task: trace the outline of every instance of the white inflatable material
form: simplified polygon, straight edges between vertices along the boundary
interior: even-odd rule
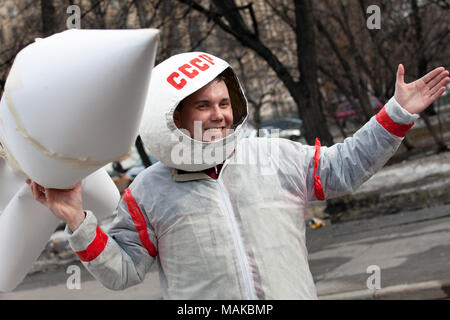
[[[0,158],[0,215],[11,199],[24,183],[26,178],[23,176],[14,172],[7,164],[4,159]]]
[[[31,179],[46,187],[53,188],[70,188],[83,178],[112,161],[127,155],[136,138],[143,111],[148,88],[150,75],[155,59],[159,31],[154,29],[126,30],[80,30],[72,29],[35,42],[24,48],[16,57],[6,82],[4,93],[0,102],[0,141],[9,164],[16,171],[21,171]]]
[[[36,201],[33,197],[29,186],[25,183],[23,178],[22,185],[4,209],[0,217],[0,291],[7,292],[11,291],[23,280],[46,245],[49,239],[61,221],[53,215],[48,208]],[[111,215],[116,208],[120,199],[120,193],[104,168],[98,170],[82,181],[83,200],[83,208],[93,211],[100,221],[103,217]],[[2,188],[18,177],[8,180],[0,180]],[[0,164],[4,162],[0,158]]]
[[[60,222],[48,209],[33,198],[30,188],[25,182],[26,176],[47,188],[69,189],[82,179],[83,208],[94,212],[98,219],[111,215],[116,208],[120,199],[120,193],[104,168],[105,164],[127,155],[136,138],[144,107],[151,71],[153,67],[157,48],[158,31],[153,29],[136,30],[69,30],[38,41],[26,47],[17,55],[6,82],[4,93],[0,103],[0,291],[11,291],[23,280]]]

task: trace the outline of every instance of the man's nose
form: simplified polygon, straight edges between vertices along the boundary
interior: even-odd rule
[[[211,116],[211,120],[214,121],[222,121],[224,118],[223,112],[219,105],[215,105],[212,109]]]

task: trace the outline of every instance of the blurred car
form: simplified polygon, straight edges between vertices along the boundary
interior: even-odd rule
[[[335,115],[338,120],[344,127],[346,123],[346,120],[350,119],[358,122],[362,122],[362,112],[360,104],[358,98],[356,101],[358,107],[356,111],[353,108],[352,104],[347,100],[344,101],[338,104]],[[372,109],[374,113],[379,111],[384,105],[380,100],[373,96],[369,97]]]
[[[289,139],[294,141],[298,141],[302,135],[302,131],[303,125],[302,120],[298,118],[280,118],[273,120],[267,121],[262,124],[263,131],[267,131],[267,135],[273,136],[277,131],[279,137]],[[266,136],[266,134],[263,135]]]

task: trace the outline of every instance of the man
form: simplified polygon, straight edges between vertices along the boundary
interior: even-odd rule
[[[225,61],[205,53],[186,53],[169,58],[153,70],[148,101],[141,128],[141,137],[150,151],[160,162],[141,173],[124,193],[118,207],[117,217],[107,234],[99,228],[94,214],[88,210],[83,212],[80,184],[67,191],[46,189],[28,180],[36,199],[48,207],[67,224],[70,244],[90,272],[109,289],[122,289],[141,282],[152,265],[157,264],[164,298],[171,299],[317,299],[317,294],[307,259],[304,216],[308,201],[321,200],[351,192],[378,170],[396,151],[407,131],[421,112],[442,94],[450,78],[444,68],[438,68],[413,83],[405,84],[403,65],[398,68],[395,94],[385,107],[352,137],[332,147],[306,146],[288,140],[259,138],[241,139],[242,127],[247,118],[247,103],[241,87],[233,71]]]

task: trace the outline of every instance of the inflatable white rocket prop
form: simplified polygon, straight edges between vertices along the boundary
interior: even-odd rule
[[[21,282],[41,252],[60,221],[49,210],[34,199],[25,181],[27,177],[48,188],[71,188],[82,179],[84,210],[92,210],[98,218],[112,214],[120,199],[118,190],[103,167],[110,162],[127,156],[136,138],[144,107],[151,71],[153,67],[157,48],[158,31],[153,29],[131,30],[77,30],[73,29],[39,40],[25,48],[17,55],[8,77],[0,104],[0,154],[4,160],[0,158],[0,291],[11,291]]]
[[[13,290],[23,279],[41,253],[53,232],[61,221],[56,218],[47,208],[34,199],[29,186],[24,182],[24,178],[16,174],[0,158],[0,174],[2,178],[9,175],[10,181],[1,179],[0,191],[5,194],[9,194],[13,185],[16,192],[6,205],[1,202],[0,213],[0,256],[0,290],[5,292]],[[119,192],[106,171],[102,167],[82,181],[83,199],[84,208],[93,211],[99,220],[112,214],[120,198]],[[15,183],[19,177],[21,185]],[[6,188],[9,192],[4,192]]]

